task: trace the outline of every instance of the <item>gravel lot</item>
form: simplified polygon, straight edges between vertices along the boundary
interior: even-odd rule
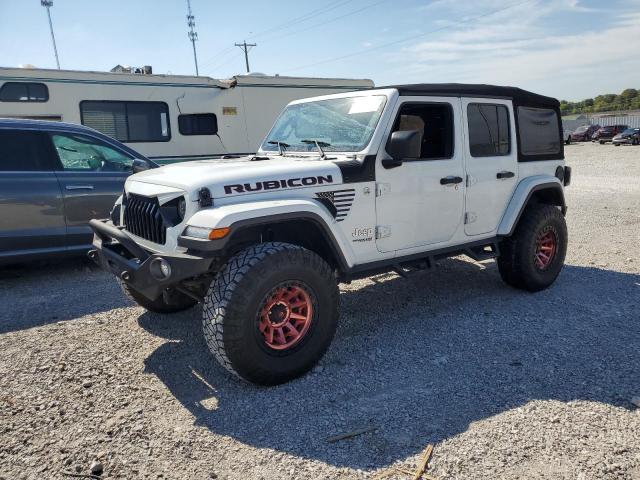
[[[554,287],[537,294],[522,293],[504,286],[493,263],[478,264],[462,258],[443,261],[436,268],[407,280],[388,274],[342,286],[341,323],[331,349],[313,374],[277,388],[258,388],[231,380],[210,356],[201,337],[199,310],[171,316],[153,315],[125,301],[113,279],[82,260],[0,269],[0,479],[62,479],[68,473],[88,474],[94,460],[103,466],[102,478],[337,479],[369,478],[392,465],[411,469],[428,442],[436,445],[429,472],[440,479],[640,479],[640,410],[631,400],[640,396],[640,148],[578,144],[565,148],[575,178],[568,191],[570,244],[565,268]],[[351,439],[328,444],[327,437],[370,425],[376,430]]]

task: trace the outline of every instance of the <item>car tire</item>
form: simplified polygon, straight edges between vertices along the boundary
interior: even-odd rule
[[[632,145],[637,145],[639,144],[639,140],[637,139],[633,139],[632,141]]]
[[[599,142],[601,145],[605,144],[605,141],[600,140]]]
[[[134,289],[121,279],[116,278],[124,294],[131,300],[147,310],[156,313],[166,314],[171,313],[175,313],[183,311],[193,307],[198,302],[188,296],[178,292],[174,292],[172,303],[167,303],[162,295],[155,300],[151,300]]]
[[[527,207],[520,220],[512,236],[506,238],[501,242],[500,249],[501,253],[497,261],[500,274],[504,282],[513,287],[533,292],[542,290],[548,287],[555,281],[563,266],[567,248],[568,236],[565,219],[560,210],[555,206],[542,204],[534,204]]]
[[[302,247],[286,243],[270,242],[249,247],[232,257],[218,274],[208,290],[203,309],[203,329],[206,342],[211,352],[222,366],[233,375],[243,380],[260,385],[276,385],[298,377],[311,369],[325,353],[333,338],[337,326],[339,294],[336,278],[333,269],[317,254]]]

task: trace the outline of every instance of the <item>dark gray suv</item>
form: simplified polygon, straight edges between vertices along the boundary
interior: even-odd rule
[[[122,192],[125,179],[132,173],[156,167],[154,163],[125,145],[92,129],[78,125],[55,122],[9,119],[0,119],[0,265],[61,255],[86,252],[91,246],[93,233],[87,224],[91,218],[107,218],[116,199]]]

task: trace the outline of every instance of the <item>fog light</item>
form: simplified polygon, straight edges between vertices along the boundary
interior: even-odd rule
[[[151,261],[150,266],[150,272],[153,277],[157,280],[162,281],[168,279],[171,275],[172,271],[169,262],[159,256]]]

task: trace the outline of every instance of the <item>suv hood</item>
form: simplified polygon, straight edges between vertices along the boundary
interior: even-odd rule
[[[127,188],[136,183],[141,183],[174,188],[188,192],[191,200],[196,200],[198,191],[202,188],[208,188],[214,198],[228,197],[274,190],[302,188],[322,184],[330,185],[343,183],[340,170],[334,162],[316,157],[297,158],[293,157],[271,157],[267,160],[250,160],[254,157],[244,157],[231,159],[213,159],[172,164],[149,170],[133,175],[127,180]]]

